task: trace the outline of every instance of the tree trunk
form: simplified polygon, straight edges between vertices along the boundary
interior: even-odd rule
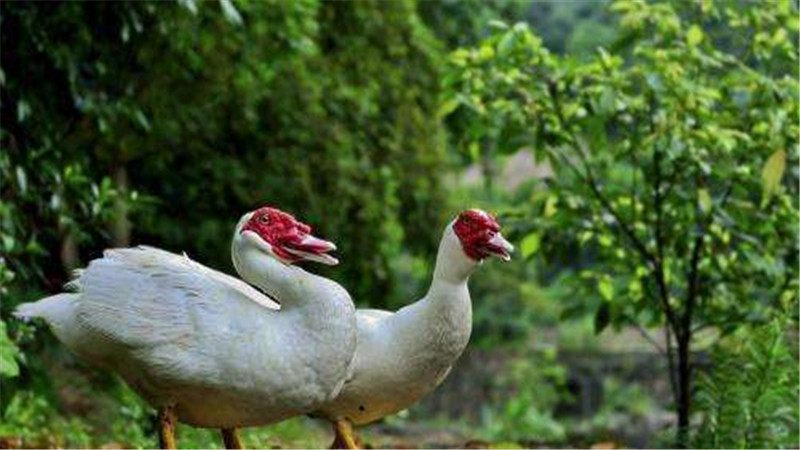
[[[690,356],[691,332],[677,334],[678,377],[677,414],[678,425],[677,432],[677,446],[680,448],[689,448],[689,431],[691,407],[691,376],[692,374]]]
[[[114,215],[111,225],[112,246],[116,247],[128,247],[130,244],[131,224],[128,219],[129,209],[128,200],[129,184],[127,172],[126,168],[124,164],[118,164],[113,169],[112,175],[114,184],[117,191],[117,196],[114,203]]]
[[[64,232],[61,240],[60,257],[61,263],[64,271],[67,275],[68,279],[71,272],[80,265],[78,247],[73,233],[69,231]]]

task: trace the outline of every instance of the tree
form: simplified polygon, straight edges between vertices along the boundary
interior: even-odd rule
[[[57,289],[70,269],[97,255],[104,245],[127,245],[130,240],[186,250],[218,267],[229,268],[226,242],[235,216],[268,200],[322,227],[319,233],[337,237],[344,255],[342,267],[328,275],[361,281],[350,286],[356,299],[373,299],[384,306],[399,294],[391,265],[404,247],[413,252],[432,251],[438,238],[419,223],[442,223],[444,188],[433,181],[446,162],[442,126],[435,120],[439,45],[417,17],[415,2],[363,3],[274,2],[199,4],[189,1],[180,5],[126,4],[119,8],[97,4],[3,5],[3,106],[11,113],[3,122],[2,194],[13,229],[6,227],[9,258],[6,262],[18,273],[47,280],[47,290]],[[47,257],[62,248],[65,261]],[[133,203],[132,192],[145,202]],[[173,215],[173,205],[184,205]]]
[[[702,2],[678,13],[671,4],[621,0],[610,7],[619,17],[621,35],[614,54],[601,47],[594,58],[585,62],[553,56],[522,23],[496,33],[475,48],[453,52],[442,112],[469,124],[464,144],[476,152],[489,148],[508,153],[530,146],[556,173],[523,209],[530,230],[521,245],[524,254],[538,252],[543,256],[581,255],[569,279],[576,292],[565,314],[593,311],[598,333],[610,324],[637,326],[645,335],[647,327],[662,326],[665,333],[665,349],[677,413],[678,445],[688,445],[693,370],[692,345],[697,332],[709,328],[728,334],[747,322],[766,321],[779,312],[797,310],[798,135],[797,13],[790,1],[776,1],[739,11]],[[748,37],[743,47],[731,44],[731,31]]]
[[[146,244],[186,253],[210,266],[231,272],[229,249],[232,228],[240,214],[269,202],[293,213],[338,243],[343,265],[323,273],[344,283],[358,303],[376,306],[397,305],[406,289],[395,269],[399,255],[434,253],[445,202],[445,187],[436,178],[447,165],[442,126],[436,119],[440,45],[422,24],[414,1],[337,3],[308,0],[292,2],[197,2],[186,0],[174,3],[137,2],[119,3],[0,4],[2,51],[0,74],[3,119],[0,130],[0,319],[6,320],[17,303],[60,291],[70,272],[115,245]],[[24,422],[24,414],[7,405],[57,407],[57,393],[46,371],[54,360],[74,366],[74,359],[40,357],[47,352],[65,352],[45,331],[10,320],[0,330],[0,379],[4,396],[0,413],[16,415],[6,423]],[[42,402],[30,402],[24,395],[36,396]],[[19,372],[13,361],[23,361]]]

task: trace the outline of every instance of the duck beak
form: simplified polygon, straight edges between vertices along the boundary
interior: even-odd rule
[[[508,241],[498,232],[486,243],[485,249],[491,254],[507,262],[511,260],[510,254],[514,252],[514,246]]]
[[[309,234],[305,234],[299,241],[283,245],[283,249],[300,260],[314,261],[326,265],[335,265],[339,263],[338,259],[328,254],[328,252],[336,250],[336,245],[332,242],[321,239]]]

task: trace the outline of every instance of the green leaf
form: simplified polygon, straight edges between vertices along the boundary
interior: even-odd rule
[[[602,302],[598,308],[595,314],[594,323],[594,328],[595,334],[599,334],[607,327],[610,322],[610,302]]]
[[[30,115],[31,109],[28,103],[24,99],[20,99],[17,104],[17,121],[21,123],[25,121]]]
[[[615,94],[613,90],[609,88],[607,88],[602,91],[600,98],[598,102],[598,109],[600,113],[605,114],[609,114],[614,112],[615,108]],[[604,131],[602,127],[600,131]]]
[[[19,366],[16,360],[16,358],[19,353],[18,349],[8,336],[6,333],[6,327],[4,322],[0,321],[0,376],[9,378],[16,377],[19,373]]]
[[[523,239],[520,245],[521,250],[523,258],[527,258],[537,252],[540,247],[540,241],[541,239],[539,233],[530,233]]]
[[[151,127],[149,122],[143,111],[139,110],[135,110],[134,116],[139,125],[146,131],[150,131]]]
[[[437,112],[437,117],[441,119],[446,117],[456,110],[460,104],[460,100],[456,98],[451,98],[441,104]]]
[[[698,200],[700,207],[703,212],[708,213],[711,209],[713,205],[711,197],[707,189],[698,189]]]
[[[236,8],[233,4],[231,0],[220,0],[220,4],[224,14],[227,20],[231,23],[235,25],[242,25],[243,20],[240,14]]]
[[[198,11],[197,6],[195,0],[178,0],[178,4],[183,7],[189,10],[192,15],[196,15]]]
[[[470,157],[471,161],[476,162],[480,160],[481,154],[481,150],[479,144],[476,142],[471,142],[468,147],[468,153]]]
[[[703,38],[703,32],[701,28],[697,25],[692,25],[689,29],[686,36],[687,44],[692,47],[695,47],[702,42]]]
[[[21,193],[24,194],[27,192],[27,186],[28,186],[26,173],[21,166],[17,166],[15,171],[17,180],[17,184]]]
[[[762,207],[766,206],[771,196],[778,192],[785,169],[786,161],[786,155],[785,151],[781,149],[774,152],[766,162],[762,170],[762,184],[763,190]]]
[[[517,38],[516,33],[514,30],[508,32],[503,36],[498,45],[498,55],[501,57],[505,57],[510,53],[514,46]]]
[[[506,30],[510,27],[509,26],[505,21],[495,19],[488,22],[488,26],[493,29],[500,30]]]
[[[611,279],[607,277],[604,277],[598,280],[598,290],[602,298],[607,301],[611,301],[613,297],[614,290],[612,284]]]
[[[543,215],[545,218],[549,218],[553,216],[557,211],[557,206],[558,198],[555,196],[549,196],[546,201],[545,206],[543,211]]]

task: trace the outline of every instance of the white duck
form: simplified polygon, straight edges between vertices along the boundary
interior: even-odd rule
[[[148,247],[107,250],[103,258],[95,260],[71,284],[78,292],[61,294],[19,306],[16,315],[23,318],[40,317],[46,320],[57,337],[78,356],[91,363],[117,372],[147,401],[160,410],[162,447],[174,448],[174,425],[176,420],[198,427],[222,428],[226,446],[240,446],[235,427],[267,425],[312,410],[336,396],[347,376],[356,346],[354,307],[349,295],[339,284],[290,265],[304,259],[335,265],[338,261],[327,253],[336,246],[311,235],[311,228],[280,210],[265,207],[244,215],[237,225],[232,244],[232,260],[241,277],[267,293],[269,297],[240,280],[194,262],[187,257]]]
[[[440,384],[467,345],[471,331],[471,301],[467,284],[469,277],[485,258],[494,255],[508,262],[513,247],[500,233],[500,226],[494,217],[481,210],[466,210],[447,226],[440,243],[432,282],[428,292],[422,299],[395,312],[371,309],[357,309],[358,344],[353,364],[353,373],[337,397],[312,414],[333,421],[336,436],[334,447],[358,448],[357,440],[352,430],[352,424],[365,424],[409,407]]]

